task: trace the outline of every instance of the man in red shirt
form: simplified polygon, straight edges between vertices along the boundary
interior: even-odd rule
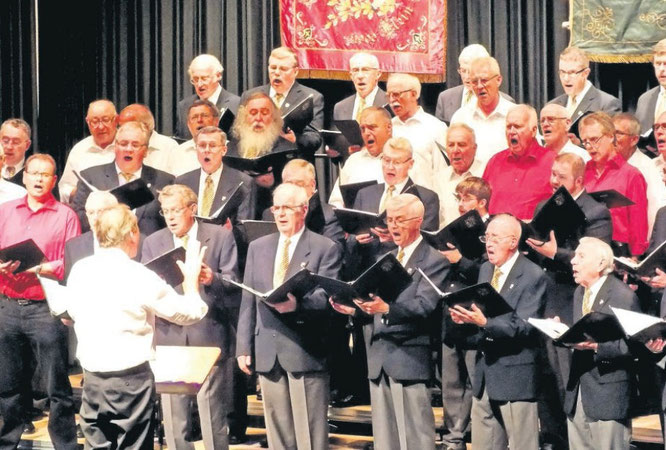
[[[55,448],[73,450],[77,448],[72,391],[68,378],[67,329],[60,320],[52,316],[44,299],[44,293],[36,277],[35,271],[62,279],[64,272],[64,250],[66,241],[80,234],[79,220],[73,210],[55,200],[51,192],[56,183],[55,162],[51,156],[44,154],[36,154],[27,159],[23,179],[27,192],[26,196],[0,205],[0,249],[31,238],[45,255],[45,262],[31,269],[17,273],[18,261],[0,261],[0,412],[3,422],[0,432],[0,447],[5,448],[17,448],[24,426],[25,391],[30,392],[29,384],[32,378],[32,358],[38,355],[47,385],[47,390],[50,400],[49,433]]]
[[[538,144],[535,138],[537,131],[537,113],[531,106],[522,104],[516,106],[509,110],[506,120],[506,136],[509,148],[500,152],[492,157],[489,161],[482,177],[491,185],[493,195],[489,208],[489,214],[509,213],[522,220],[531,219],[537,205],[540,201],[549,197],[552,193],[549,183],[550,172],[555,155]]]
[[[590,193],[597,191],[613,189],[633,201],[635,205],[610,209],[613,227],[613,245],[615,253],[626,256],[631,255],[637,256],[644,253],[648,246],[647,195],[647,184],[641,173],[634,167],[627,163],[616,150],[615,130],[612,119],[606,113],[598,112],[589,115],[581,119],[579,127],[580,135],[583,144],[592,158],[586,165],[584,180],[585,189]]]

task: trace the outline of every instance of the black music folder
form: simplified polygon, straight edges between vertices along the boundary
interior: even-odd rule
[[[131,209],[135,209],[147,204],[156,199],[150,188],[143,179],[138,178],[121,186],[118,186],[108,191],[115,196],[119,203],[122,203],[126,205]],[[76,171],[74,171],[75,175],[91,192],[100,190],[94,186],[84,178]]]
[[[654,276],[656,267],[663,268],[664,258],[666,251],[666,241],[664,241],[644,259],[638,263],[627,257],[614,257],[614,261],[617,269],[640,276]]]
[[[614,189],[606,190],[592,192],[587,193],[594,198],[598,202],[604,203],[609,209],[613,208],[630,206],[635,204],[634,202],[625,196]]]
[[[297,134],[302,133],[306,126],[308,126],[313,119],[314,115],[314,106],[312,98],[314,96],[311,94],[290,109],[282,116],[283,122],[283,128],[286,132],[287,128]]]
[[[224,108],[220,114],[220,118],[218,122],[218,127],[228,135],[235,119],[235,115],[230,108]]]
[[[29,269],[38,265],[45,259],[45,255],[32,239],[28,239],[21,242],[11,245],[0,250],[0,262],[16,261],[20,261],[19,266],[14,273],[19,273]]]
[[[353,208],[357,194],[363,188],[378,184],[376,180],[371,180],[355,183],[351,183],[339,186],[345,207],[350,209]]]
[[[449,307],[459,305],[466,309],[471,310],[472,304],[476,305],[488,319],[512,312],[513,310],[499,293],[488,283],[482,283],[467,287],[448,294],[443,293],[428,279],[431,285]]]
[[[281,168],[290,160],[298,157],[298,149],[294,148],[290,149],[274,152],[255,158],[244,158],[236,156],[224,155],[223,160],[224,164],[235,169],[252,174],[264,174],[269,172],[271,168]]]
[[[185,261],[186,250],[181,245],[145,263],[144,266],[156,273],[167,282],[170,286],[175,287],[179,286],[184,280],[184,276],[177,264],[176,261]]]
[[[529,232],[529,236],[541,241],[547,241],[551,230],[555,232],[556,239],[558,243],[562,243],[568,238],[575,236],[585,226],[586,218],[582,210],[564,186],[562,186],[550,197],[528,225]]]
[[[387,303],[393,303],[397,298],[411,282],[412,278],[408,271],[401,265],[392,253],[387,253],[364,272],[355,280],[351,282],[347,282],[314,274],[313,275],[317,284],[325,290],[329,296],[333,297],[336,302],[354,306],[353,299],[371,300],[370,294],[379,296]]]
[[[447,165],[450,166],[451,164],[450,159],[446,151],[446,148],[439,143],[440,142],[435,141],[435,143],[443,157]]]
[[[223,225],[237,210],[244,198],[244,194],[241,188],[244,182],[240,182],[228,197],[223,196],[221,200],[225,203],[220,208],[212,213],[209,217],[199,216],[200,215],[195,216],[198,220],[204,223],[209,223],[219,225]]]
[[[241,220],[238,226],[239,228],[246,237],[248,243],[267,235],[278,232],[276,222],[272,221],[250,220]]]
[[[474,210],[470,210],[452,222],[441,230],[433,232],[421,229],[421,234],[426,242],[434,248],[438,250],[450,250],[446,243],[450,243],[456,247],[465,258],[472,259],[480,257],[485,251],[485,245],[480,241],[480,237],[484,235],[485,231],[485,225],[478,211]]]
[[[364,143],[359,123],[355,120],[351,119],[345,120],[334,120],[333,122],[337,129],[340,130],[342,134],[347,142],[349,146],[356,145],[362,147],[364,146]]]
[[[570,327],[563,323],[548,319],[542,319],[530,318],[527,322],[552,339],[555,345],[569,347],[588,340],[600,343],[622,339],[626,336],[615,315],[603,313],[596,311],[592,311],[584,316]]]
[[[661,318],[620,308],[611,307],[611,310],[618,320],[627,337],[630,339],[644,343],[650,340],[659,338],[663,339],[666,338],[666,322]]]
[[[254,295],[262,301],[269,304],[277,304],[287,301],[287,294],[290,293],[298,299],[304,296],[318,286],[313,275],[303,266],[299,271],[276,288],[265,293],[262,293],[246,285],[227,278],[223,278],[224,281],[234,285]]]
[[[387,226],[385,222],[385,212],[380,214],[345,208],[335,208],[334,206],[333,210],[343,230],[348,233],[353,234],[360,234],[369,232],[370,228],[378,227],[381,228],[386,228]]]
[[[391,117],[391,118],[395,117],[395,114],[390,105],[390,103],[387,103],[382,106],[387,112],[388,112]]]

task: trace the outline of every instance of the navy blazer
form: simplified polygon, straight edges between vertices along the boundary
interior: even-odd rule
[[[203,247],[207,247],[203,262],[213,270],[213,280],[210,286],[200,285],[200,296],[209,307],[209,311],[201,321],[187,326],[181,326],[156,317],[155,343],[162,345],[216,346],[222,348],[221,359],[232,358],[235,352],[235,315],[231,310],[238,307],[240,300],[240,293],[238,289],[223,282],[222,278],[240,279],[237,266],[236,244],[230,231],[222,227],[199,222],[197,237]],[[173,234],[167,229],[162,229],[146,238],[142,251],[142,262],[147,262],[173,249],[174,245]],[[176,290],[182,293],[180,285]]]
[[[461,108],[464,85],[461,84],[447,89],[441,92],[438,97],[436,107],[435,117],[449,125],[451,121],[451,119],[456,111]],[[515,100],[507,94],[500,92],[501,96],[515,104]]]
[[[222,206],[240,182],[244,183],[241,189],[243,193],[244,197],[236,213],[231,218],[232,223],[237,224],[241,220],[245,220],[254,219],[255,213],[255,184],[252,178],[248,175],[233,168],[224,166],[219,181],[214,197],[210,212],[212,213]],[[181,184],[187,186],[191,189],[199,196],[199,182],[202,169],[196,169],[179,176],[175,179],[174,184]]]
[[[153,201],[136,209],[136,215],[140,231],[147,236],[166,226],[164,220],[159,214],[160,206],[157,199],[159,191],[165,186],[173,183],[174,177],[167,173],[144,164],[141,172],[141,176],[155,196]],[[93,186],[101,190],[109,190],[119,185],[115,162],[92,167],[81,172],[81,176]],[[79,181],[71,206],[77,214],[81,223],[82,232],[89,231],[90,227],[85,212],[85,203],[91,191],[86,185]]]
[[[593,86],[591,86],[585,96],[578,103],[578,105],[571,117],[572,122],[589,112],[593,112],[602,111],[607,113],[611,116],[622,111],[622,106],[619,99]],[[566,106],[568,99],[567,94],[563,94],[548,102],[567,107]]]
[[[379,314],[374,315],[373,333],[368,353],[368,379],[375,380],[382,375],[382,371],[395,380],[404,381],[418,381],[425,382],[431,379],[432,373],[431,344],[430,339],[435,325],[433,316],[439,305],[439,297],[430,284],[416,269],[420,268],[435,284],[441,286],[449,274],[450,264],[441,254],[430,247],[425,241],[421,241],[405,265],[406,269],[412,272],[412,281],[391,305],[388,314],[383,315]],[[397,248],[392,253],[397,255]]]
[[[534,328],[525,321],[531,317],[541,317],[546,291],[547,279],[540,268],[520,253],[500,291],[502,296],[515,311],[493,318],[489,318],[485,327],[479,331],[475,337],[478,346],[476,372],[472,379],[474,396],[481,398],[484,386],[490,399],[498,401],[535,401],[537,394],[537,380],[538,376],[537,357],[540,342]],[[489,261],[480,268],[479,283],[491,281],[494,267]]]
[[[640,121],[641,127],[641,133],[644,133],[652,128],[656,118],[654,116],[657,102],[659,97],[660,86],[658,85],[644,93],[639,97],[636,108],[635,116]]]
[[[313,94],[313,119],[303,132],[296,136],[299,149],[306,154],[311,156],[305,159],[311,160],[314,152],[318,150],[322,143],[322,138],[318,131],[324,127],[324,98],[322,94],[315,90],[302,85],[296,80],[282,104],[280,112],[284,114],[303,100],[309,95]],[[241,105],[247,97],[256,92],[262,92],[268,96],[271,88],[268,84],[244,92],[241,97]]]
[[[238,330],[236,356],[251,355],[255,370],[260,373],[270,372],[277,362],[286,372],[321,372],[327,370],[326,363],[328,348],[326,340],[329,317],[327,294],[321,289],[316,289],[307,295],[298,299],[298,308],[294,313],[281,314],[271,308],[247,291],[243,291]],[[289,264],[285,279],[289,278],[305,266],[312,272],[332,278],[338,278],[341,262],[341,256],[338,245],[329,239],[305,229],[297,244]],[[273,278],[275,257],[278,249],[279,233],[274,233],[251,242],[248,250],[244,284],[260,292],[267,292],[273,289]]]
[[[634,385],[631,367],[633,359],[626,341],[622,340],[600,343],[597,352],[574,350],[570,371],[566,386],[564,409],[569,417],[573,417],[579,390],[585,414],[592,420],[625,420],[629,418],[629,409]],[[633,291],[624,283],[610,274],[599,290],[591,310],[612,314],[610,306],[635,311],[640,311],[638,299]],[[582,319],[582,307],[584,288],[580,285],[574,293],[573,310],[573,322]]]
[[[195,94],[194,94],[178,102],[177,109],[178,113],[177,118],[176,136],[186,140],[191,139],[192,136],[187,125],[187,119],[189,108],[199,97]],[[222,88],[221,92],[217,100],[216,105],[219,111],[222,112],[222,110],[229,109],[236,116],[240,102],[240,97]]]

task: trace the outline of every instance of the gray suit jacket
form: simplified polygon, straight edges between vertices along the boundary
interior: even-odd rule
[[[437,101],[435,116],[436,117],[447,124],[450,124],[453,114],[462,106],[462,98],[464,87],[462,84],[442,91],[439,95]],[[500,92],[501,95],[506,99],[514,103],[516,102],[512,97],[507,94]]]
[[[640,96],[637,103],[635,115],[640,122],[641,126],[641,133],[644,133],[652,128],[656,118],[654,117],[657,101],[659,96],[660,86],[657,86],[644,93]]]
[[[236,356],[251,355],[255,370],[260,373],[269,372],[277,363],[288,372],[320,372],[326,370],[326,358],[328,354],[327,338],[327,330],[330,318],[326,293],[321,289],[316,289],[307,295],[298,299],[298,308],[294,313],[281,314],[266,305],[252,294],[244,290],[242,297],[237,340]],[[295,249],[286,274],[286,280],[300,270],[304,264],[311,272],[337,279],[341,263],[341,256],[338,245],[329,239],[305,229]],[[278,249],[279,234],[275,233],[250,242],[244,279],[244,284],[260,292],[267,292],[273,289],[273,279],[275,255]]]
[[[472,377],[474,395],[478,398],[482,396],[484,385],[491,400],[504,401],[535,401],[537,393],[537,380],[539,371],[536,362],[539,349],[539,341],[536,336],[536,331],[525,321],[531,317],[540,317],[545,299],[547,280],[541,268],[520,254],[499,292],[514,311],[494,318],[489,318],[486,326],[476,336],[478,347],[476,370],[476,376]],[[479,283],[490,282],[495,267],[489,261],[480,268]]]
[[[442,286],[449,273],[449,262],[424,241],[416,247],[405,267],[412,272],[412,281],[391,305],[387,315],[374,315],[374,329],[368,355],[368,378],[373,381],[380,377],[383,371],[393,379],[401,381],[416,381],[425,382],[431,379],[432,373],[431,343],[430,338],[436,324],[433,314],[439,305],[439,297],[428,282],[415,270],[420,267],[436,286]],[[397,248],[392,253],[397,255]]]
[[[577,395],[579,390],[585,414],[593,420],[624,420],[628,418],[633,386],[632,357],[625,339],[615,341],[600,343],[597,352],[574,350],[569,377],[566,386],[564,410],[570,418],[574,415]],[[640,312],[638,300],[634,292],[625,284],[610,274],[600,289],[591,310],[612,314],[610,306]],[[573,322],[582,319],[582,307],[584,288],[580,285],[574,293],[573,310]]]
[[[346,120],[355,119],[352,117],[356,93],[340,101],[334,105],[333,116],[333,120]],[[379,88],[375,96],[372,106],[384,106],[388,100],[385,91]]]
[[[187,116],[189,108],[199,97],[195,94],[194,94],[180,101],[177,106],[178,115],[177,119],[176,136],[186,140],[191,139],[192,136],[187,125]],[[240,97],[222,88],[221,92],[216,103],[217,108],[221,112],[225,109],[230,109],[236,116],[240,102]]]
[[[200,285],[200,295],[209,307],[209,311],[201,321],[189,326],[180,326],[159,318],[156,319],[156,343],[163,345],[217,346],[222,349],[221,359],[233,357],[235,349],[234,313],[228,310],[239,307],[240,293],[237,288],[228,285],[222,281],[222,277],[238,280],[236,244],[230,231],[220,226],[199,223],[198,228],[197,239],[207,248],[203,262],[213,270],[213,281],[210,286]],[[162,229],[146,238],[142,251],[142,262],[146,262],[165,253],[174,248],[173,234],[167,229]],[[183,292],[179,286],[176,291]]]
[[[174,177],[167,173],[143,164],[141,176],[155,196],[154,200],[136,210],[136,215],[141,233],[147,236],[165,226],[164,220],[159,214],[160,207],[157,199],[159,191],[165,186],[173,183]],[[119,185],[115,162],[92,167],[81,172],[82,177],[95,187],[101,190],[109,190]],[[85,203],[91,191],[86,185],[79,181],[77,185],[77,190],[71,205],[80,219],[82,232],[89,231],[90,227],[85,212]]]
[[[309,95],[313,93],[313,119],[303,132],[296,136],[299,149],[303,152],[309,155],[313,155],[316,150],[318,150],[322,143],[322,139],[318,131],[324,127],[324,98],[322,94],[315,90],[302,85],[296,81],[293,85],[283,103],[281,109],[283,115]],[[244,92],[241,97],[241,105],[248,96],[256,92],[262,92],[269,96],[270,88],[268,84]],[[312,159],[310,157],[305,159]]]
[[[574,122],[580,117],[589,112],[603,111],[611,115],[621,112],[622,106],[619,99],[605,92],[600,90],[593,86],[591,86],[587,93],[579,103],[571,118],[572,122]],[[558,104],[566,107],[568,97],[565,93],[548,102],[551,103]]]

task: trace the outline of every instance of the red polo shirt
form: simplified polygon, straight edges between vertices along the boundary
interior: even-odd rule
[[[80,234],[80,226],[78,218],[72,209],[55,200],[53,196],[37,211],[32,211],[28,205],[27,196],[0,205],[0,248],[5,248],[11,245],[31,238],[45,255],[46,259],[54,265],[57,276],[62,279],[64,272],[64,255],[65,243],[70,239]],[[22,272],[11,278],[0,273],[0,292],[11,298],[25,298],[35,300],[44,300],[44,294],[35,274]]]
[[[552,195],[552,189],[549,182],[553,161],[556,155],[538,144],[535,138],[522,156],[516,156],[508,149],[502,151],[493,156],[489,161],[482,177],[491,185],[492,193],[488,210],[491,215],[502,213],[510,213],[522,220],[531,219],[538,203]]]
[[[584,177],[584,186],[589,193],[604,190],[614,189],[634,202],[633,206],[610,209],[613,227],[612,240],[628,244],[632,255],[641,255],[646,251],[648,244],[647,197],[646,193],[647,185],[643,175],[636,168],[629,164],[617,153],[616,155],[608,160],[601,175],[597,175],[597,164],[592,160],[587,162]]]

